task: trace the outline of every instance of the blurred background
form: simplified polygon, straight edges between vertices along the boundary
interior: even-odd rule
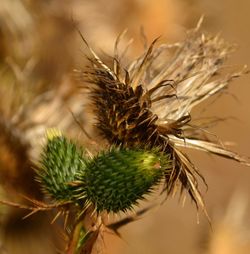
[[[85,47],[75,27],[79,29],[94,49],[112,54],[115,39],[124,29],[128,29],[127,38],[135,38],[130,55],[136,57],[143,49],[140,37],[140,29],[142,25],[149,42],[161,35],[163,41],[172,43],[185,38],[186,30],[195,27],[200,17],[205,16],[202,30],[212,33],[218,33],[229,42],[237,44],[237,49],[226,65],[241,68],[246,64],[250,66],[250,18],[249,14],[250,4],[249,0],[219,0],[215,1],[203,0],[97,0],[93,1],[77,0],[1,0],[0,9],[0,165],[1,199],[8,199],[26,203],[18,193],[29,194],[38,199],[43,197],[37,185],[28,181],[34,176],[29,158],[35,158],[37,141],[46,126],[56,126],[78,139],[87,146],[91,146],[72,117],[71,110],[85,129],[90,130],[91,120],[87,109],[83,114],[83,108],[87,101],[79,81],[74,76],[73,69],[82,68],[86,63],[84,55]],[[208,212],[212,220],[212,229],[204,216],[200,214],[200,223],[197,224],[196,207],[188,201],[183,208],[178,202],[178,197],[170,198],[160,206],[151,211],[141,219],[121,229],[122,239],[110,234],[105,237],[106,253],[140,254],[166,253],[177,254],[186,253],[227,254],[236,253],[245,254],[250,252],[250,183],[250,169],[233,162],[191,151],[189,156],[205,177],[209,187],[207,192],[203,190]],[[250,76],[246,75],[232,82],[227,94],[215,102],[211,101],[203,105],[206,109],[204,116],[228,117],[228,119],[210,130],[223,140],[234,142],[232,149],[242,155],[250,156],[250,104],[249,100],[250,88],[249,84]],[[23,211],[1,206],[0,211],[1,232],[0,253],[18,254],[23,253],[56,253],[60,241],[49,224],[48,215],[39,214],[24,221],[19,219],[24,215]]]

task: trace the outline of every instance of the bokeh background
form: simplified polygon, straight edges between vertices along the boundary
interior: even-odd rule
[[[76,138],[76,134],[86,145],[90,145],[70,114],[69,109],[74,113],[87,130],[90,126],[90,115],[81,113],[85,103],[84,93],[80,87],[80,83],[74,76],[73,69],[81,68],[85,65],[84,45],[76,30],[77,26],[93,48],[111,54],[115,39],[127,27],[127,38],[135,38],[130,55],[137,56],[143,49],[140,39],[140,29],[142,25],[149,42],[160,35],[164,41],[173,42],[184,39],[187,29],[195,27],[200,17],[205,16],[202,30],[212,33],[218,33],[229,42],[237,44],[237,49],[226,64],[240,69],[246,64],[250,66],[250,36],[249,32],[250,22],[250,2],[246,0],[153,0],[112,0],[108,1],[100,0],[91,1],[79,0],[1,0],[0,5],[0,164],[3,197],[19,200],[18,192],[29,193],[37,197],[41,195],[36,186],[27,185],[27,179],[33,177],[28,161],[30,157],[36,156],[33,148],[36,144],[36,138],[42,131],[42,126],[57,126]],[[106,253],[180,254],[184,253],[193,254],[200,253],[213,254],[250,253],[250,183],[250,168],[227,160],[209,156],[190,150],[189,155],[205,177],[209,186],[208,191],[203,190],[208,212],[212,219],[212,229],[204,216],[200,214],[200,223],[197,225],[197,213],[194,205],[187,201],[184,207],[179,204],[178,197],[170,198],[160,206],[151,211],[141,219],[121,229],[122,239],[109,233],[105,237]],[[232,149],[243,155],[250,156],[250,99],[250,75],[245,75],[232,83],[227,93],[215,101],[211,100],[203,105],[203,116],[216,116],[229,118],[214,127],[210,130],[224,141],[233,141]],[[0,253],[56,253],[55,244],[58,240],[49,226],[46,215],[37,215],[30,219],[20,222],[23,213],[10,208],[1,208],[2,241]],[[27,154],[17,155],[19,151],[6,136],[12,128],[24,137],[20,146],[28,140],[32,140],[31,148],[27,149]],[[3,190],[7,188],[8,194]]]

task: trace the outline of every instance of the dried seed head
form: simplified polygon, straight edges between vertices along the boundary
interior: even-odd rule
[[[97,121],[97,126],[102,136],[111,144],[132,148],[141,147],[158,148],[166,154],[171,156],[172,164],[171,174],[166,168],[165,179],[165,189],[168,194],[173,193],[180,182],[181,190],[186,189],[195,203],[205,211],[204,203],[198,187],[197,175],[202,177],[190,160],[178,147],[185,147],[197,149],[225,157],[247,164],[246,160],[225,148],[220,142],[215,142],[205,135],[201,128],[190,124],[192,108],[211,96],[222,92],[233,78],[240,76],[245,71],[234,73],[224,77],[211,80],[219,71],[232,47],[228,45],[218,36],[206,36],[199,31],[200,22],[196,28],[188,33],[187,39],[183,42],[172,45],[161,44],[156,46],[157,39],[150,45],[147,51],[138,58],[130,63],[126,70],[121,64],[123,53],[118,54],[119,37],[116,43],[113,64],[111,68],[100,59],[83,38],[91,54],[90,60],[91,66],[82,72],[84,80],[90,83],[89,87]],[[171,49],[175,49],[175,53],[171,59],[168,54]]]

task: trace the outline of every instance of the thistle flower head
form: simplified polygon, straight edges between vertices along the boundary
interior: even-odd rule
[[[77,190],[79,194],[77,198],[86,200],[86,205],[94,205],[97,212],[107,211],[116,213],[122,211],[124,212],[131,209],[137,204],[139,200],[144,199],[144,196],[152,191],[153,187],[158,184],[164,175],[164,169],[170,168],[170,162],[169,157],[155,150],[132,149],[121,149],[113,148],[109,151],[102,152],[86,163],[86,167],[78,173],[77,180],[78,183]]]
[[[49,129],[47,132],[47,142],[42,151],[40,158],[39,168],[37,171],[37,178],[41,185],[45,193],[52,197],[55,201],[64,202],[72,202],[74,199],[74,187],[72,183],[75,179],[76,172],[80,170],[85,167],[83,152],[75,143],[66,139],[61,132],[55,129]]]
[[[228,150],[221,144],[212,140],[203,133],[202,129],[190,124],[192,117],[191,111],[196,105],[214,95],[221,93],[227,86],[232,79],[241,75],[244,71],[233,73],[225,77],[216,78],[216,75],[223,66],[225,60],[232,49],[230,45],[226,44],[219,36],[206,36],[199,31],[200,22],[197,27],[188,33],[185,41],[171,45],[163,44],[159,45],[156,39],[143,54],[125,67],[122,64],[124,53],[118,54],[118,46],[120,38],[116,40],[114,57],[112,58],[113,66],[105,64],[89,46],[83,38],[89,49],[91,55],[89,59],[91,64],[83,73],[84,80],[89,82],[89,87],[97,121],[97,126],[101,135],[110,143],[124,147],[158,147],[163,152],[171,157],[172,163],[171,173],[165,173],[165,190],[167,194],[173,193],[178,185],[182,190],[187,190],[195,204],[205,211],[203,199],[198,188],[197,175],[203,178],[188,157],[179,149],[182,147],[193,148],[228,158],[243,163],[248,163],[235,153]],[[168,53],[175,48],[175,54],[170,57]]]

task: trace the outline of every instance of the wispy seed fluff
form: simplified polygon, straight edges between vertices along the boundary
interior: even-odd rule
[[[196,206],[205,211],[203,199],[198,187],[197,177],[201,177],[205,181],[187,155],[181,151],[181,147],[197,149],[231,159],[247,165],[247,161],[235,153],[225,148],[223,144],[210,138],[201,126],[195,126],[192,122],[192,108],[212,96],[222,93],[231,80],[243,74],[245,70],[222,77],[217,75],[223,66],[225,59],[232,50],[231,46],[227,44],[218,36],[207,36],[200,32],[200,22],[196,28],[188,32],[186,39],[182,42],[171,45],[159,44],[156,39],[139,58],[134,60],[127,66],[121,65],[125,52],[118,53],[118,47],[121,36],[116,41],[114,55],[111,59],[113,64],[107,64],[94,52],[83,38],[90,52],[90,64],[82,73],[84,81],[88,83],[97,124],[100,133],[110,144],[125,147],[145,147],[146,149],[156,147],[167,154],[171,156],[172,170],[166,170],[164,191],[168,195],[180,188],[181,193],[185,190],[189,193]],[[170,58],[169,50],[176,52]]]

